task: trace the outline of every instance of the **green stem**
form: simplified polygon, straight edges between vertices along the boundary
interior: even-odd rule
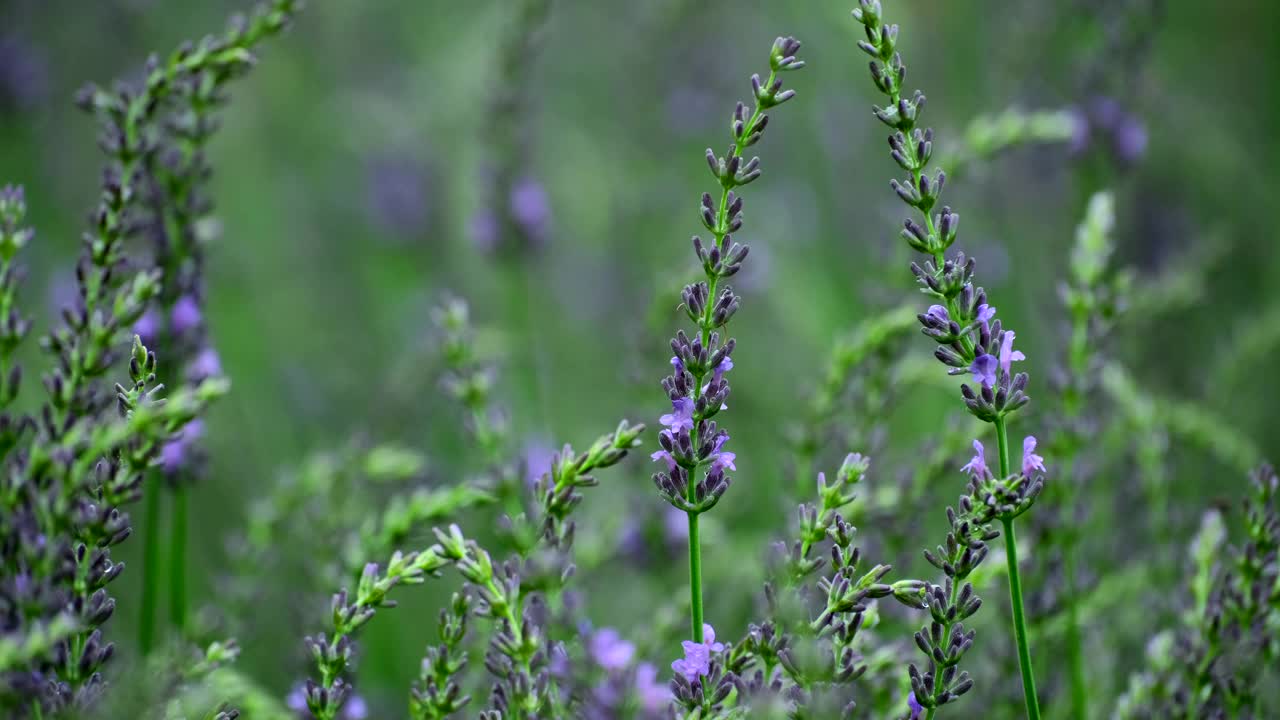
[[[1001,518],[1004,533],[1015,639],[1017,644],[1021,674],[1028,720],[1040,720],[1041,715],[1039,707],[1029,648],[1028,637],[1018,564],[1017,546],[1013,518]],[[999,416],[995,422],[999,449],[1000,466],[1002,479],[1009,476],[1009,452],[1007,434],[1004,418]]]
[[[1004,531],[1015,636],[1018,648],[1018,653],[1028,720],[1039,720],[1041,716],[1037,696],[1033,669],[1031,663],[1021,585],[1018,569],[1016,539],[1012,519],[1002,519]]]
[[[141,653],[145,656],[149,654],[154,646],[159,565],[160,511],[160,496],[163,491],[163,486],[159,476],[154,474],[147,483],[144,514],[144,547],[142,581],[142,592],[138,639]]]
[[[690,584],[691,622],[692,640],[697,643],[704,643],[703,630],[704,616],[701,571],[701,557],[699,533],[699,521],[698,514],[694,512],[688,512],[688,519]]]
[[[1067,625],[1066,636],[1071,694],[1070,717],[1076,720],[1083,720],[1088,717],[1088,700],[1087,679],[1083,655],[1083,635],[1080,628],[1078,592],[1076,586],[1076,550],[1078,542],[1075,530],[1069,527],[1064,543],[1063,553],[1066,594]],[[1070,478],[1072,462],[1067,461],[1063,477]],[[1074,501],[1069,498],[1067,508],[1073,507]]]
[[[181,634],[185,630],[186,614],[186,570],[187,522],[188,502],[186,485],[179,482],[172,491],[173,509],[171,536],[170,605],[171,625]]]

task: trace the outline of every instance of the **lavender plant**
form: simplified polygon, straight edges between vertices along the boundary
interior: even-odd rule
[[[862,0],[852,16],[864,27],[865,37],[858,46],[871,57],[871,79],[889,103],[874,110],[877,118],[895,132],[888,138],[892,158],[909,175],[906,181],[890,181],[900,200],[921,214],[924,225],[908,218],[901,235],[910,247],[930,259],[910,266],[924,293],[939,301],[919,317],[924,333],[939,343],[935,355],[953,375],[971,374],[977,390],[966,383],[960,387],[966,407],[975,417],[996,427],[999,476],[988,467],[982,442],[974,440],[975,456],[965,468],[972,478],[968,494],[962,497],[959,511],[947,510],[952,530],[946,548],[927,557],[948,576],[946,589],[934,585],[932,608],[934,622],[917,637],[922,650],[930,656],[931,670],[921,674],[912,668],[914,699],[933,717],[939,707],[968,690],[972,683],[955,669],[973,639],[957,624],[977,609],[970,585],[959,585],[986,555],[985,542],[998,536],[985,525],[999,519],[1005,540],[1015,639],[1017,644],[1028,718],[1040,718],[1023,607],[1014,520],[1029,509],[1044,486],[1042,459],[1035,452],[1037,439],[1028,435],[1023,444],[1023,464],[1019,472],[1011,472],[1006,419],[1028,402],[1026,373],[1013,373],[1012,362],[1026,359],[1022,352],[1013,350],[1014,331],[1003,329],[983,289],[973,284],[976,261],[960,253],[949,259],[945,254],[955,241],[960,217],[946,205],[934,214],[946,177],[941,171],[931,178],[928,171],[933,149],[933,130],[916,126],[926,98],[918,90],[909,98],[904,96],[905,67],[897,50],[898,26],[885,24],[879,0]]]
[[[157,378],[157,358],[135,335],[129,357],[128,384],[115,384],[111,393],[104,378],[121,358],[123,339],[158,289],[154,273],[130,271],[123,261],[120,226],[129,221],[130,196],[115,174],[106,174],[102,199],[78,265],[79,299],[64,312],[64,324],[42,342],[57,363],[44,377],[47,396],[36,415],[13,413],[8,407],[18,393],[21,373],[11,354],[29,328],[15,304],[16,253],[34,234],[22,224],[26,208],[22,190],[7,186],[0,194],[0,303],[5,304],[2,356],[5,364],[3,434],[3,540],[0,545],[5,573],[0,588],[0,610],[6,651],[0,669],[0,707],[17,716],[90,706],[106,687],[103,671],[115,652],[103,629],[116,608],[108,587],[125,569],[111,558],[111,550],[132,534],[126,506],[141,498],[143,475],[159,461],[163,447],[228,387],[224,380],[208,379],[195,388],[182,388],[166,397]]]
[[[334,720],[351,692],[351,682],[345,677],[352,660],[354,634],[381,608],[395,607],[386,595],[398,584],[418,584],[452,564],[467,583],[466,595],[460,596],[441,620],[441,645],[428,648],[422,678],[409,699],[414,717],[442,717],[464,706],[457,676],[465,666],[459,647],[468,613],[488,619],[493,626],[484,663],[495,682],[489,712],[496,717],[530,718],[552,713],[559,718],[563,702],[551,676],[551,659],[554,649],[546,626],[529,610],[534,604],[553,606],[574,571],[570,555],[575,531],[570,515],[582,499],[580,489],[598,484],[591,471],[616,464],[636,445],[645,426],[622,421],[615,431],[598,439],[587,452],[577,454],[567,445],[552,464],[550,472],[536,482],[532,490],[539,509],[534,542],[519,547],[515,556],[497,565],[488,551],[464,536],[456,523],[446,532],[436,529],[437,543],[418,553],[406,555],[397,550],[383,572],[375,562],[365,566],[353,597],[344,590],[334,596],[330,631],[306,638],[320,678],[306,681],[304,696],[309,711],[319,720]],[[472,596],[478,600],[473,612],[469,607]]]
[[[499,74],[485,117],[483,132],[486,145],[493,155],[485,165],[482,191],[482,209],[472,220],[471,232],[478,246],[483,250],[513,256],[524,255],[537,250],[548,241],[550,211],[543,186],[531,173],[529,153],[531,146],[529,112],[532,101],[527,80],[531,63],[539,49],[543,29],[552,6],[551,0],[520,0],[502,35],[496,56]]]
[[[1259,706],[1258,685],[1265,669],[1273,665],[1280,654],[1274,631],[1280,624],[1280,568],[1276,561],[1280,545],[1280,484],[1272,467],[1262,466],[1251,477],[1251,492],[1243,504],[1244,544],[1225,551],[1226,529],[1220,513],[1208,512],[1191,547],[1194,564],[1191,605],[1185,611],[1182,627],[1157,634],[1148,646],[1149,669],[1131,678],[1129,689],[1116,707],[1117,718],[1185,717],[1263,717],[1266,712]]]
[[[760,141],[770,117],[764,112],[793,98],[796,91],[784,88],[779,74],[803,68],[804,62],[795,57],[801,44],[793,38],[779,37],[770,51],[770,74],[763,83],[758,74],[751,77],[755,106],[749,115],[743,102],[737,105],[730,123],[733,141],[722,158],[708,147],[706,159],[721,188],[718,205],[710,193],[703,193],[700,208],[702,223],[714,238],[708,247],[695,235],[692,243],[707,279],[684,287],[682,307],[695,326],[692,340],[681,329],[671,341],[673,372],[661,382],[672,405],[672,412],[661,417],[660,448],[651,458],[666,462],[666,470],[653,474],[653,480],[663,498],[674,508],[687,514],[689,553],[691,642],[699,659],[705,656],[704,620],[699,516],[716,506],[731,482],[725,470],[736,470],[734,453],[722,450],[730,435],[711,419],[723,409],[730,390],[725,374],[733,368],[732,354],[737,341],[720,336],[740,305],[740,297],[720,282],[739,273],[750,249],[733,241],[732,234],[742,227],[743,198],[734,190],[757,180],[761,173],[759,157],[744,161],[744,151]],[[701,686],[698,672],[685,680]],[[705,670],[705,663],[698,661],[692,667]]]
[[[154,55],[148,60],[143,83],[137,87],[122,83],[110,91],[89,84],[77,95],[78,104],[97,118],[101,126],[100,145],[107,152],[112,169],[126,186],[122,191],[136,208],[128,222],[114,230],[122,241],[134,235],[147,235],[153,243],[153,270],[160,287],[151,308],[137,320],[135,330],[149,342],[157,343],[182,372],[175,379],[191,386],[223,374],[219,356],[209,343],[202,308],[205,293],[202,276],[204,248],[213,236],[212,203],[205,188],[212,171],[204,151],[218,124],[214,112],[227,101],[226,88],[230,81],[244,74],[254,61],[251,51],[264,39],[283,31],[299,8],[300,0],[276,0],[258,7],[251,17],[235,16],[222,37],[206,36],[199,44],[182,44],[162,62]],[[200,474],[201,463],[198,442],[203,426],[196,422],[163,448],[156,475],[164,475],[173,491],[169,604],[173,626],[180,631],[186,622],[185,564],[187,525],[186,486]],[[156,602],[160,492],[147,493],[143,598],[139,641],[145,653],[153,646]]]
[[[1041,717],[1028,633],[1065,657],[1041,689],[1055,712],[1086,718],[1112,703],[1106,678],[1176,601],[1169,587],[1188,577],[1191,594],[1179,623],[1153,636],[1144,668],[1115,707],[1116,717],[1266,717],[1271,710],[1280,623],[1280,486],[1270,469],[1258,470],[1243,515],[1207,513],[1184,575],[1160,554],[1182,528],[1170,455],[1177,439],[1224,465],[1253,464],[1263,453],[1230,419],[1137,380],[1107,343],[1129,276],[1109,268],[1118,238],[1111,194],[1093,196],[1064,275],[1069,328],[1054,407],[1041,411],[1056,469],[1073,480],[1048,486],[1036,436],[1024,437],[1021,465],[1013,465],[1009,423],[1028,403],[1023,357],[976,277],[977,262],[954,250],[959,216],[939,200],[946,176],[934,170],[934,133],[919,123],[925,96],[906,93],[896,26],[885,23],[878,0],[858,0],[872,79],[887,101],[874,115],[891,128],[890,156],[908,176],[891,186],[914,213],[901,236],[926,258],[910,266],[930,306],[884,305],[835,342],[810,401],[782,420],[752,397],[734,408],[791,431],[781,494],[801,502],[795,523],[758,563],[732,543],[746,534],[740,514],[701,522],[722,498],[737,467],[723,420],[737,348],[727,329],[742,301],[729,284],[745,267],[742,188],[760,176],[760,159],[745,155],[762,137],[773,108],[793,97],[780,75],[804,66],[792,37],[774,41],[768,79],[752,76],[753,102],[735,108],[727,152],[706,151],[719,190],[703,194],[699,210],[710,239],[692,238],[702,277],[681,289],[681,307],[694,327],[675,333],[653,480],[670,511],[650,548],[625,491],[584,510],[584,491],[639,444],[644,427],[621,423],[582,452],[521,449],[521,407],[502,394],[532,387],[500,376],[464,301],[449,298],[436,313],[446,405],[432,453],[352,432],[291,466],[252,506],[233,557],[235,573],[210,598],[251,655],[272,652],[272,607],[283,605],[307,627],[307,679],[285,696],[286,683],[234,666],[240,645],[186,618],[184,489],[206,474],[199,416],[227,387],[205,321],[205,248],[214,235],[206,153],[231,81],[247,70],[256,43],[282,29],[298,8],[292,0],[274,0],[251,19],[149,65],[138,83],[83,92],[81,102],[101,120],[110,163],[77,271],[77,296],[43,344],[56,360],[39,392],[20,396],[22,344],[31,327],[20,307],[19,251],[31,242],[21,190],[0,191],[0,693],[4,717],[113,716],[351,720],[394,715],[357,642],[368,621],[396,604],[396,587],[433,582],[439,606],[401,620],[429,636],[411,686],[400,690],[401,712],[419,720],[469,716],[496,719],[931,717],[990,678],[1021,676],[972,714],[1003,716],[1005,703]],[[550,210],[542,185],[531,179],[531,63],[550,2],[521,0],[498,47],[499,78],[480,119],[490,167],[475,230],[490,232],[487,248],[523,256],[546,240]],[[161,526],[160,497],[175,491],[169,597],[174,642],[155,652],[159,535],[146,539],[140,664],[112,675],[117,546],[129,537],[128,503],[146,500],[149,530]],[[1012,111],[978,119],[948,159],[951,176],[1014,145],[1080,139],[1080,114]],[[970,446],[966,485],[946,514],[946,534],[924,554],[930,578],[900,577],[888,563],[926,523],[918,507],[951,480]],[[1004,577],[1010,584],[1013,642],[972,654],[980,596]],[[926,424],[927,438],[900,434],[899,401],[913,390],[957,387],[965,406]],[[1141,322],[1189,307],[1206,287],[1184,272],[1139,288]],[[639,574],[653,575],[688,541],[690,597],[630,585]],[[870,466],[864,454],[849,454],[831,478],[816,472],[836,449],[858,448],[889,468],[887,481],[860,498]],[[378,382],[419,405],[422,372],[416,359]],[[947,370],[902,353],[905,329],[918,321]],[[711,625],[703,599],[703,544],[714,554],[716,607],[733,608]],[[1115,145],[1146,138],[1090,118],[1088,128]],[[1107,522],[1136,502],[1152,509],[1151,524]],[[1101,557],[1101,544],[1149,540],[1120,559]],[[1263,356],[1274,332],[1245,333],[1239,342]],[[1121,649],[1092,665],[1088,643],[1104,638]],[[698,5],[674,3],[657,14],[689,21]],[[528,263],[504,265],[528,283],[540,277]],[[1014,529],[1043,491],[1051,510],[1029,515]],[[320,599],[338,587],[325,612],[298,598]],[[530,323],[519,347],[546,340]],[[1005,562],[985,563],[1002,535]],[[1030,570],[1017,562],[1030,549],[1039,561]],[[111,386],[128,357],[128,380]],[[125,257],[134,243],[150,254]]]
[[[776,695],[786,698],[788,717],[852,717],[857,704],[850,684],[866,675],[868,668],[864,654],[868,646],[862,631],[877,618],[876,599],[891,597],[909,608],[926,608],[928,584],[914,579],[883,583],[892,566],[879,563],[868,569],[859,568],[863,552],[854,544],[855,529],[842,514],[856,499],[856,489],[868,470],[869,460],[858,454],[848,454],[832,483],[820,472],[817,477],[817,503],[800,505],[798,540],[775,546],[782,559],[780,578],[766,586],[770,618],[764,624],[750,626],[747,638],[734,648],[726,663],[736,676],[747,676],[746,669],[757,667],[751,688],[769,688]],[[820,549],[829,541],[829,560],[821,556]]]

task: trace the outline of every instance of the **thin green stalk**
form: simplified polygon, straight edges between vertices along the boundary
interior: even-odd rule
[[[691,622],[692,640],[697,643],[704,643],[703,630],[703,620],[704,616],[701,574],[701,559],[698,514],[694,512],[688,512],[690,584],[691,614]]]
[[[1067,638],[1071,693],[1071,717],[1077,720],[1084,720],[1088,715],[1088,694],[1079,618],[1079,610],[1074,578],[1076,570],[1073,548],[1067,548],[1064,554],[1064,572],[1068,575],[1067,587],[1069,595],[1067,601]]]
[[[146,486],[144,517],[144,546],[142,584],[142,592],[138,638],[140,650],[145,657],[154,647],[158,586],[160,527],[160,496],[163,490],[162,483],[158,475],[153,474]]]
[[[1040,712],[1029,648],[1028,637],[1019,571],[1016,539],[1013,518],[1001,518],[1004,533],[1015,639],[1017,644],[1021,674],[1028,720],[1040,720]],[[1010,472],[1008,441],[1004,418],[998,416],[995,422],[999,449],[1001,477],[1008,477]]]
[[[697,512],[687,512],[688,523],[690,566],[690,593],[692,641],[703,643],[703,605],[701,571],[701,555]],[[715,301],[719,276],[712,275],[708,282],[708,301],[700,325],[702,346],[709,347]],[[728,233],[729,185],[724,185],[717,210],[713,232],[716,246],[720,243]],[[758,98],[754,111],[744,126],[746,130],[735,142],[731,157],[742,156],[746,143],[764,110]],[[690,470],[688,480],[687,499],[694,503],[696,482],[695,470]],[[699,444],[697,419],[695,418],[690,434],[693,448],[697,448]],[[703,376],[696,376],[693,400],[696,404],[701,394]],[[772,71],[763,87],[771,87],[776,78],[776,71]]]
[[[187,521],[188,505],[187,490],[184,484],[178,483],[172,491],[173,508],[171,534],[170,604],[171,626],[181,634],[185,630],[186,614],[186,573]]]

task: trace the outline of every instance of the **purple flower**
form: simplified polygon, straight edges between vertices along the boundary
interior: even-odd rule
[[[1148,134],[1145,126],[1139,119],[1127,114],[1116,126],[1113,130],[1112,142],[1116,155],[1121,162],[1132,165],[1142,158],[1145,153],[1148,143]]]
[[[669,686],[665,683],[659,681],[657,668],[652,664],[647,662],[639,664],[636,670],[636,691],[641,705],[647,713],[658,713],[670,703],[672,696]]]
[[[1022,474],[1030,479],[1033,471],[1046,472],[1043,457],[1034,452],[1037,444],[1037,439],[1033,436],[1025,436],[1023,444]]]
[[[725,373],[733,369],[734,367],[734,363],[730,357],[726,356],[715,368],[713,374],[713,379],[716,381],[720,381]]]
[[[211,377],[221,376],[223,371],[218,353],[211,347],[204,347],[192,361],[188,368],[188,372],[194,382],[198,382]]]
[[[978,305],[977,312],[976,321],[982,324],[985,328],[989,328],[989,323],[994,317],[996,313],[996,308],[985,303]]]
[[[715,454],[712,458],[711,470],[719,469],[722,471],[726,468],[736,471],[736,465],[734,464],[736,457],[735,453],[726,451]]]
[[[290,691],[286,697],[285,701],[288,708],[295,713],[304,717],[309,717],[310,714],[308,709],[304,687],[302,684],[296,684]]]
[[[366,169],[367,202],[375,220],[384,228],[399,235],[416,236],[424,231],[430,218],[430,202],[431,196],[428,174],[422,165],[405,154],[388,154],[371,161]]]
[[[676,375],[683,373],[685,368],[682,362],[679,357],[673,356],[670,361]]]
[[[539,480],[542,476],[550,471],[555,455],[554,449],[544,441],[535,439],[527,442],[524,449],[523,458],[526,482],[530,487]]]
[[[511,191],[510,200],[510,211],[513,219],[530,238],[539,242],[545,238],[551,218],[551,210],[547,195],[541,183],[531,178],[525,178],[517,183]]]
[[[162,445],[159,458],[161,467],[165,473],[174,474],[187,464],[195,442],[203,435],[204,429],[203,421],[197,418],[191,421],[180,430],[169,440]]]
[[[171,328],[174,334],[182,335],[193,330],[198,327],[202,320],[202,314],[200,308],[195,299],[188,295],[184,295],[176,301],[171,311]]]
[[[663,525],[664,537],[669,544],[676,545],[682,545],[688,541],[688,525],[686,513],[669,505],[663,509]]]
[[[994,477],[987,465],[985,458],[985,446],[978,440],[974,440],[972,445],[976,453],[969,463],[962,467],[960,471],[969,473],[974,479],[982,479]]]
[[[725,648],[724,644],[715,642],[715,632],[710,624],[703,624],[704,642],[700,643],[686,640],[681,643],[686,657],[672,662],[672,669],[683,675],[691,682],[709,673],[710,669],[711,654],[722,652]]]
[[[659,422],[670,429],[673,433],[682,430],[691,430],[693,426],[692,416],[694,405],[692,398],[684,397],[672,401],[673,413],[665,414],[659,418]]]
[[[653,461],[664,460],[667,464],[668,468],[668,472],[673,472],[677,464],[673,456],[668,451],[660,449],[651,454],[651,458]],[[669,433],[669,431],[662,431],[665,433]]]
[[[141,338],[145,344],[154,341],[157,336],[159,328],[159,319],[157,311],[153,308],[149,308],[136,322],[133,328],[133,332]]]
[[[936,323],[940,325],[945,326],[950,323],[950,319],[948,311],[944,306],[935,304],[928,308],[926,315]]]
[[[995,384],[996,378],[996,371],[998,364],[997,358],[989,354],[982,354],[975,358],[970,368],[974,381],[980,383],[985,387],[990,388]]]
[[[728,433],[722,430],[716,436],[712,449],[711,459],[712,461],[711,470],[728,468],[732,470],[737,471],[734,462],[736,458],[736,454],[732,452],[722,451],[723,444],[731,438]]]
[[[1011,362],[1025,360],[1025,355],[1020,351],[1013,351],[1012,346],[1016,334],[1012,331],[1005,331],[1001,344],[999,362],[1000,368],[1005,376],[1011,376]]]
[[[619,633],[613,628],[604,628],[592,634],[588,642],[588,649],[595,662],[607,671],[612,672],[623,670],[629,665],[635,654],[635,646],[621,637]]]
[[[48,64],[42,52],[15,35],[0,36],[0,110],[11,108],[26,110],[39,105],[48,94],[49,82]]]
[[[488,252],[495,250],[498,244],[498,236],[500,231],[498,219],[492,211],[485,209],[476,213],[471,219],[469,226],[469,231],[473,241],[480,250]]]
[[[368,706],[365,700],[360,695],[351,695],[342,708],[342,717],[346,720],[365,720],[368,716]]]
[[[908,705],[910,712],[910,720],[917,720],[924,709],[917,700],[914,692],[911,692],[908,697]]]

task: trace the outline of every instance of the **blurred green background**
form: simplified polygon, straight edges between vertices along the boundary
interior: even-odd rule
[[[803,39],[808,68],[788,78],[800,97],[778,110],[760,147],[765,177],[745,190],[750,269],[741,278],[733,395],[723,421],[733,434],[740,472],[707,531],[708,616],[724,636],[739,636],[756,610],[767,547],[794,520],[794,470],[787,428],[802,415],[835,341],[868,317],[916,297],[898,231],[902,211],[886,182],[897,170],[889,161],[848,0],[795,3],[668,0],[554,3],[540,45],[515,78],[503,78],[495,58],[515,2],[312,2],[290,33],[267,44],[252,75],[238,84],[211,152],[222,237],[209,251],[209,325],[234,389],[209,418],[210,478],[194,490],[192,596],[216,606],[226,579],[225,543],[243,525],[247,506],[308,454],[371,437],[422,449],[429,458],[428,482],[458,482],[479,469],[456,407],[439,390],[429,310],[449,292],[467,298],[489,348],[502,357],[500,394],[521,445],[585,444],[624,417],[653,424],[668,405],[657,382],[668,369],[667,336],[682,324],[676,293],[696,269],[689,246],[699,194],[710,186],[702,151],[726,144],[728,115],[779,33]],[[947,190],[964,219],[958,246],[978,257],[980,278],[1029,357],[1034,405],[1049,411],[1068,327],[1057,292],[1088,194],[1106,187],[1117,191],[1119,264],[1135,269],[1138,297],[1115,333],[1114,352],[1149,392],[1189,402],[1233,427],[1264,456],[1275,456],[1280,322],[1274,206],[1280,6],[1252,1],[1038,0],[888,1],[913,86],[924,89],[944,169],[973,117],[1010,108],[1124,114],[1129,145],[1112,146],[1102,135],[1023,147],[971,165]],[[240,2],[9,0],[0,4],[0,182],[25,183],[37,240],[30,249],[25,301],[44,329],[65,297],[78,241],[102,165],[92,121],[70,103],[78,85],[136,75],[145,56],[219,27]],[[526,88],[520,170],[544,185],[552,214],[545,248],[519,259],[499,258],[477,249],[469,228],[482,208],[484,167],[495,158],[484,131],[495,91],[513,81]],[[255,608],[241,668],[280,696],[301,676],[302,643],[333,588],[313,588],[286,574],[259,579],[279,589]],[[582,576],[593,622],[644,633],[660,605],[686,592],[682,548],[645,565],[611,562]],[[406,603],[367,631],[358,684],[377,706],[397,708],[432,629],[436,596],[405,592]],[[1124,597],[1089,631],[1101,711],[1140,659],[1143,639],[1176,609],[1163,588],[1142,587]],[[1173,436],[1166,449],[1173,538],[1189,538],[1204,506],[1240,496],[1245,481],[1230,455]],[[893,483],[960,404],[945,384],[920,383],[899,389],[881,427],[871,482]],[[1093,577],[1117,572],[1144,556],[1112,545],[1119,523],[1144,516],[1123,438],[1090,488],[1098,500],[1087,524]],[[642,453],[607,474],[584,508],[584,553],[613,544],[629,519],[663,515],[648,475],[652,432]],[[899,507],[893,532],[859,523],[878,559],[924,574],[918,550],[943,534],[942,504],[957,495],[963,479],[954,473],[912,504]],[[1003,580],[990,584],[980,649],[1008,657]],[[122,647],[132,644],[139,573],[129,571],[113,627]],[[1016,679],[979,675],[978,695],[1016,699]],[[298,578],[309,559],[305,541],[282,548]],[[817,468],[832,471],[847,449],[837,442],[824,449]],[[1045,677],[1055,677],[1052,643],[1036,646]],[[911,337],[905,356],[928,359],[929,342]],[[1036,432],[1042,420],[1033,414],[1013,431]]]

